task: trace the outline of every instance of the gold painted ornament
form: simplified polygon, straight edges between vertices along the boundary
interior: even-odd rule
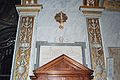
[[[68,18],[65,13],[64,14],[61,10],[60,12],[56,14],[55,18],[56,22],[59,22],[60,24],[59,28],[62,29],[64,28],[64,21],[65,23]]]

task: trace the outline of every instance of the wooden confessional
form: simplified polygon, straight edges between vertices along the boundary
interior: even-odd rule
[[[93,70],[90,69],[79,63],[67,56],[63,54],[64,55],[62,55],[59,57],[40,67],[33,71],[35,76],[30,76],[31,80],[91,80],[93,78],[92,73],[93,75]]]

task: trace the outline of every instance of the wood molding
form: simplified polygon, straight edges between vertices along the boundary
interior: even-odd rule
[[[69,77],[69,80],[79,80],[77,79],[82,80],[90,80],[94,77],[92,77],[93,70],[90,69],[79,63],[67,56],[63,54],[63,55],[60,56],[44,65],[40,67],[33,71],[35,75],[36,76],[31,76],[29,77],[33,80],[46,80],[51,79],[49,80],[55,79],[57,80],[59,77],[59,79],[63,78],[65,79]],[[72,79],[70,79],[70,77],[75,77]]]

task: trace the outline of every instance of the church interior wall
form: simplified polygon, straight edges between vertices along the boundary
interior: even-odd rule
[[[120,47],[120,13],[118,12],[116,12],[104,11],[100,19],[101,28],[101,32],[103,40],[103,43],[105,55],[107,57],[109,57],[109,52],[108,47]]]
[[[73,0],[75,1],[69,0],[59,0],[61,1],[53,0],[49,1],[43,0],[38,1],[43,5],[43,8],[39,14],[38,18],[37,27],[37,41],[45,41],[57,43],[68,43],[81,42],[85,42],[86,44],[85,54],[86,56],[86,65],[87,63],[88,67],[91,67],[90,52],[89,48],[88,35],[87,31],[86,18],[83,14],[79,9],[79,6],[83,4],[82,0]],[[118,12],[113,12],[105,10],[102,15],[100,19],[101,31],[102,39],[103,41],[103,45],[106,58],[107,57],[109,56],[108,49],[108,47],[120,47],[120,43],[119,39],[120,33],[119,34],[120,30],[119,24],[120,26],[119,20],[120,22],[120,16],[119,18],[120,13]],[[56,14],[60,12],[61,11],[62,11],[68,16],[68,20],[64,23],[64,28],[62,31],[59,27],[59,23],[57,22],[56,22],[55,18],[54,18]]]
[[[51,44],[51,43],[55,44],[60,43],[66,44],[68,45],[72,43],[74,45],[75,42],[81,43],[85,43],[84,46],[85,46],[84,49],[86,51],[82,52],[82,47],[80,51],[84,54],[84,57],[82,56],[86,62],[85,63],[86,66],[92,69],[93,69],[91,64],[92,64],[91,59],[88,36],[87,23],[86,18],[82,12],[79,8],[79,7],[83,5],[83,1],[85,0],[38,0],[38,4],[42,4],[43,8],[40,11],[38,15],[35,12],[31,13],[24,12],[19,14],[19,16],[21,15],[26,16],[27,14],[27,17],[34,15],[35,17],[35,21],[33,25],[34,26],[33,31],[32,37],[30,57],[30,63],[26,66],[29,66],[29,75],[33,75],[33,70],[36,69],[35,65],[37,65],[37,57],[40,52],[37,51],[40,46],[38,47],[34,47],[37,46],[37,42],[46,42]],[[113,68],[117,68],[114,70],[115,76],[115,80],[119,79],[119,74],[120,72],[118,71],[120,67],[119,68],[120,60],[117,58],[119,58],[120,46],[120,12],[118,11],[110,11],[106,8],[102,13],[101,17],[100,18],[100,23],[102,42],[105,56],[105,61],[107,64],[107,60],[106,59],[111,58],[113,59],[114,63],[115,64],[110,64],[114,66]],[[62,29],[59,28],[60,24],[61,23],[56,22],[55,18],[56,14],[60,12],[61,10],[68,18],[64,24],[64,28]],[[2,30],[2,28],[7,27],[13,27],[16,29],[17,21],[18,20],[16,20],[18,16],[16,12],[16,14],[15,23],[11,25],[9,22],[9,17],[8,18],[7,20],[9,24],[2,25],[1,23],[2,19],[0,21],[0,29]],[[78,55],[75,55],[75,56],[71,53],[70,54],[69,52],[65,54],[71,55],[72,54],[72,57],[76,57],[78,58]],[[6,15],[12,17],[10,19],[15,16],[11,16],[12,14],[11,15],[12,10],[10,10],[10,13]],[[13,69],[14,71],[15,62],[14,64],[15,59],[13,59]],[[42,57],[48,58],[46,57],[51,56],[44,54],[46,55]],[[54,56],[51,60],[59,56],[51,55]],[[4,39],[2,37],[3,36],[1,31],[1,39],[0,40]],[[48,53],[51,51],[48,49],[48,50],[44,53]],[[13,51],[17,51],[17,47],[15,47],[15,50]],[[108,0],[110,1],[118,1],[116,0]],[[17,55],[12,56],[17,59],[16,56]],[[14,32],[14,38],[16,33],[17,32]],[[10,40],[14,42],[16,40]],[[16,39],[19,38],[17,35]],[[17,30],[19,31],[20,29],[18,28]],[[3,32],[6,34],[9,34],[5,32]],[[105,66],[108,68],[109,68],[109,66]],[[20,20],[17,22],[20,23]],[[17,45],[14,46],[19,46],[19,44]],[[11,70],[12,71],[11,74],[14,72]],[[8,29],[12,30],[11,28]],[[34,7],[32,8],[31,6],[32,10]],[[69,46],[72,47],[74,46]],[[45,65],[44,61],[43,62]],[[16,43],[17,44],[17,40]],[[111,53],[110,51],[111,49]]]
[[[37,41],[45,41],[57,43],[68,43],[81,42],[85,42],[86,44],[85,54],[86,56],[86,64],[89,66],[87,67],[91,67],[90,55],[89,50],[89,45],[88,41],[86,20],[85,15],[84,17],[82,13],[79,9],[79,6],[83,4],[83,0],[52,0],[48,1],[44,0],[40,0],[40,2],[43,6],[43,8],[39,14],[38,18],[37,31]],[[61,11],[66,14],[68,18],[64,24],[64,29],[61,30],[59,27],[59,23],[57,22],[56,22],[55,18],[54,18],[56,14],[60,12]]]

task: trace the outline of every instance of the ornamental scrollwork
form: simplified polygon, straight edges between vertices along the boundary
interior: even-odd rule
[[[104,3],[104,7],[109,10],[116,11],[120,11],[120,1],[118,0],[105,0]]]
[[[29,70],[29,61],[30,55],[31,43],[32,37],[33,27],[34,17],[32,16],[27,16],[25,17],[21,17],[20,24],[19,33],[18,38],[19,36],[18,41],[18,46],[19,44],[18,48],[19,47],[17,51],[16,60],[16,71],[14,72],[15,76],[14,74],[16,80],[26,80],[27,79],[27,75],[29,74],[27,74]]]
[[[97,80],[106,80],[105,73],[105,69],[104,56],[102,44],[101,34],[100,31],[99,18],[92,18],[87,20],[88,24],[88,33],[90,45],[91,52],[92,62],[92,66],[94,70],[94,79]]]

